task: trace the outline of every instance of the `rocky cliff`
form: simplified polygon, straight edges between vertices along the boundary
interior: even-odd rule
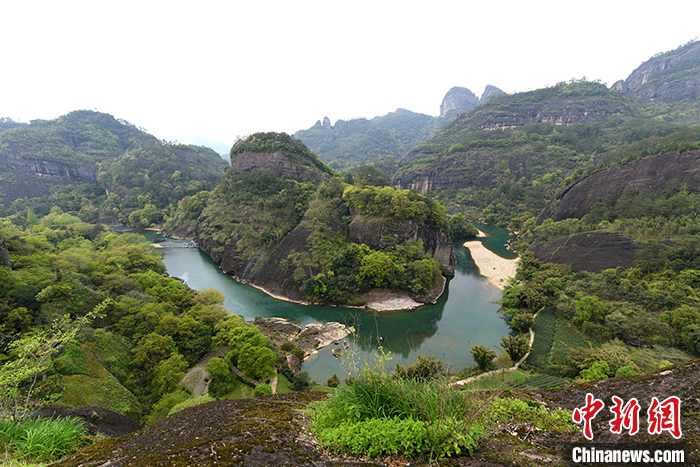
[[[613,89],[636,96],[664,102],[675,102],[687,99],[697,99],[700,94],[700,41],[687,44],[672,51],[654,56],[631,73],[626,80],[615,83]]]
[[[613,207],[627,189],[636,193],[647,191],[653,194],[660,194],[667,190],[669,183],[684,183],[689,192],[700,192],[700,150],[691,150],[683,152],[677,151],[665,154],[651,156],[640,160],[594,172],[575,181],[558,194],[539,216],[538,223],[550,218],[556,221],[568,218],[581,218],[590,212],[599,203],[608,207]]]
[[[455,116],[468,110],[475,108],[479,103],[479,99],[473,92],[466,88],[460,87],[453,87],[446,93],[440,106],[440,116],[442,117]]]
[[[401,161],[393,179],[394,186],[401,189],[414,189],[423,194],[440,189],[490,190],[507,180],[514,184],[524,177],[527,181],[548,171],[571,170],[576,165],[575,152],[598,150],[597,143],[587,147],[568,148],[572,143],[579,144],[598,138],[599,129],[590,130],[613,116],[631,117],[634,113],[628,98],[597,83],[575,82],[544,89],[511,95],[496,95],[480,106],[459,116],[434,137],[418,146]],[[572,136],[561,137],[569,132]],[[543,206],[531,207],[540,210]]]
[[[216,262],[224,272],[243,282],[262,289],[276,298],[344,305],[367,303],[362,295],[374,288],[391,287],[397,291],[411,290],[422,302],[433,300],[443,292],[436,282],[444,282],[441,271],[451,276],[456,262],[448,229],[444,208],[437,203],[414,193],[398,192],[392,189],[349,185],[333,175],[303,143],[285,134],[269,133],[253,135],[233,146],[231,153],[231,168],[220,185],[211,194],[199,217],[196,238],[198,246]],[[414,249],[397,259],[400,271],[414,271],[425,252],[435,259],[428,268],[423,262],[420,277],[403,276],[388,284],[363,276],[361,285],[357,278],[366,255],[389,246],[401,246],[421,240],[423,253]],[[344,196],[352,191],[377,211],[368,216],[352,215],[350,203]]]
[[[616,232],[598,231],[563,237],[549,242],[531,246],[528,251],[532,252],[540,261],[569,265],[573,272],[584,271],[599,273],[604,270],[618,267],[631,268],[634,264],[635,256],[641,245],[630,238]]]
[[[97,168],[92,165],[42,159],[34,157],[21,156],[15,153],[0,152],[0,189],[4,196],[3,202],[6,206],[16,199],[27,197],[31,198],[45,195],[62,186],[88,183],[97,184]]]
[[[611,93],[595,86],[588,86],[578,92],[557,92],[555,87],[518,95],[493,97],[484,105],[462,115],[455,120],[455,125],[484,130],[509,129],[518,128],[530,123],[550,123],[564,126],[581,123],[602,122],[614,114],[633,115],[633,111],[629,103],[622,99],[617,98]]]
[[[250,153],[237,155],[231,159],[231,174],[233,175],[260,170],[269,170],[276,174],[276,176],[302,182],[311,181],[316,182],[320,181],[323,176],[323,172],[314,167],[301,165],[292,161],[284,151],[276,151],[273,153]]]
[[[429,254],[441,264],[446,270],[445,275],[453,276],[456,265],[456,258],[453,248],[453,242],[448,231],[439,227],[426,224],[419,224],[409,221],[375,218],[355,214],[349,226],[349,240],[360,244],[364,243],[373,249],[379,249],[396,244],[405,244],[412,242],[423,241],[423,252]]]

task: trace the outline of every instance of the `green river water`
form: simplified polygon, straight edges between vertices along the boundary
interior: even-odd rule
[[[226,298],[224,305],[229,311],[250,320],[257,316],[287,318],[301,325],[313,322],[353,322],[357,332],[347,339],[353,354],[360,357],[374,354],[380,342],[384,350],[392,352],[393,360],[388,364],[392,367],[397,362],[407,365],[413,362],[418,354],[434,355],[448,365],[451,370],[456,371],[473,364],[469,349],[475,343],[493,348],[500,343],[501,336],[508,335],[509,329],[501,314],[497,302],[501,297],[501,292],[480,275],[467,249],[462,246],[463,240],[454,243],[458,262],[455,275],[436,304],[423,306],[411,311],[374,313],[361,310],[318,306],[308,306],[277,300],[254,288],[237,282],[231,277],[224,274],[208,256],[194,248],[163,248],[165,266],[169,274],[182,279],[193,289],[213,288],[222,292]],[[331,354],[332,345],[320,351],[317,358],[303,365],[313,380],[325,384],[326,378],[335,373],[342,378],[346,376],[340,361]],[[481,239],[486,247],[503,257],[514,258],[514,254],[504,247],[512,237],[507,230],[489,225],[474,224],[488,235]],[[146,235],[151,240],[156,236],[150,232]]]

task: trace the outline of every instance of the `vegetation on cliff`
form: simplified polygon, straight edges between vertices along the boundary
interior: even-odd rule
[[[418,226],[427,225],[447,233],[449,226],[444,208],[431,199],[410,191],[362,184],[366,182],[382,184],[375,168],[361,168],[344,179],[356,183],[352,186],[336,176],[299,141],[287,135],[268,133],[253,135],[233,146],[232,153],[232,170],[207,198],[207,202],[192,230],[197,232],[197,241],[225,270],[243,280],[284,295],[313,302],[362,305],[361,294],[373,288],[387,288],[406,291],[417,296],[428,295],[439,283],[442,276],[440,264],[425,251],[423,238],[417,237],[405,245],[392,236],[392,222],[399,230],[404,225]],[[389,231],[381,238],[372,239],[379,245],[368,246],[352,238],[349,227],[355,215],[389,226]],[[191,198],[182,202],[171,221],[176,229],[175,218],[189,223],[201,205],[199,199]],[[265,157],[272,151],[280,151],[285,157],[273,162]],[[307,172],[295,170],[302,165]],[[237,163],[243,157],[247,163]]]
[[[30,207],[38,216],[45,216],[55,205],[89,222],[101,219],[144,227],[162,224],[172,207],[185,196],[191,196],[203,190],[211,190],[220,180],[226,163],[211,149],[163,142],[130,124],[103,113],[91,111],[75,111],[53,120],[36,120],[27,125],[17,126],[0,134],[0,158],[3,162],[0,172],[0,187],[4,195],[4,215],[21,213]]]

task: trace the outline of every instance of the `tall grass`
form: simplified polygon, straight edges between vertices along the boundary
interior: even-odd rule
[[[332,450],[375,456],[401,453],[407,455],[427,455],[432,458],[440,458],[462,453],[470,453],[475,449],[477,440],[483,433],[483,429],[474,423],[486,402],[478,401],[465,392],[455,391],[444,382],[433,380],[406,380],[376,373],[369,372],[361,377],[353,379],[347,386],[339,388],[330,399],[313,405],[310,414],[314,420],[313,429],[323,444]],[[383,433],[400,433],[388,438]],[[362,452],[357,451],[362,445]]]
[[[41,461],[56,459],[71,452],[79,443],[81,438],[85,433],[85,426],[79,418],[59,418],[53,419],[38,418],[19,421],[8,420],[0,422],[0,441],[6,449],[10,449],[15,457],[29,458]]]

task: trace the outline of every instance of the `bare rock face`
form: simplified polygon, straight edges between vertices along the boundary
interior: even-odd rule
[[[300,332],[295,341],[296,346],[305,353],[305,361],[317,353],[320,349],[343,339],[354,332],[354,327],[336,322],[329,322],[322,325],[319,323],[310,323]]]
[[[460,87],[452,87],[446,94],[440,106],[440,116],[444,117],[452,115],[453,116],[474,108],[479,104],[479,99],[473,92],[466,88]]]
[[[288,159],[282,151],[277,151],[273,153],[255,153],[239,154],[232,158],[231,163],[231,173],[235,174],[243,172],[249,172],[261,169],[270,169],[277,173],[282,177],[292,179],[300,182],[311,181],[319,181],[321,177],[320,173],[316,170],[306,169],[298,164],[295,164]]]
[[[636,252],[642,247],[631,238],[615,232],[600,231],[579,234],[560,238],[550,242],[531,246],[529,250],[541,261],[569,265],[573,272],[584,271],[599,273],[606,269],[619,267],[629,268],[633,266]]]
[[[687,99],[696,99],[700,94],[700,42],[693,42],[668,53],[660,54],[652,58],[633,71],[625,81],[620,84],[616,83],[614,89],[630,93],[634,95],[664,102],[672,102]]]
[[[76,417],[81,419],[85,424],[90,435],[99,435],[111,437],[117,437],[140,430],[142,427],[132,419],[118,413],[99,407],[68,407],[56,405],[48,405],[40,408],[31,414],[35,417],[51,418],[64,417]]]
[[[317,353],[320,349],[345,338],[349,335],[354,332],[354,327],[336,322],[328,322],[324,324],[318,323],[309,323],[303,328],[287,319],[281,318],[257,318],[251,323],[261,330],[261,332],[275,341],[278,345],[285,341],[290,341],[296,344],[299,349],[305,354],[305,360]]]
[[[25,157],[10,152],[0,153],[0,166],[12,175],[0,183],[0,188],[5,194],[4,204],[8,205],[15,199],[26,197],[30,198],[43,196],[49,193],[57,186],[88,184],[97,184],[97,171],[95,167],[64,162]]]
[[[613,206],[626,189],[647,190],[653,193],[663,191],[669,182],[673,180],[684,183],[690,192],[700,192],[700,149],[682,152],[676,152],[652,156],[633,162],[592,173],[575,181],[561,192],[545,209],[537,220],[539,224],[549,217],[556,221],[568,218],[581,218],[590,212],[596,203],[602,203]]]

